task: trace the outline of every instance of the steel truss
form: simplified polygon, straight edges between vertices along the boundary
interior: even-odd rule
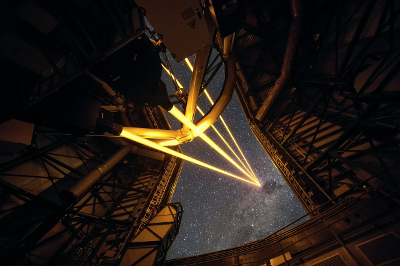
[[[359,195],[355,198],[347,199],[345,193],[340,197],[334,199],[341,203],[335,205],[328,211],[322,212],[323,206],[319,207],[320,210],[314,210],[302,216],[266,237],[237,247],[206,254],[167,261],[165,265],[196,265],[200,264],[209,265],[217,264],[236,265],[256,265],[268,262],[272,259],[289,252],[293,256],[280,265],[296,265],[311,261],[316,251],[325,251],[334,250],[342,256],[348,256],[345,261],[349,264],[360,262],[360,252],[355,251],[354,245],[348,243],[369,231],[380,231],[383,227],[396,228],[396,217],[399,213],[399,209],[390,209],[391,199],[387,197],[376,197],[372,200],[370,196],[377,191],[373,190]],[[310,220],[308,216],[314,216]],[[378,178],[375,176],[370,179]]]
[[[1,231],[3,260],[12,263],[29,263],[52,265],[96,265],[101,264],[118,265],[131,241],[158,211],[160,205],[170,203],[184,160],[171,156],[155,156],[152,150],[147,158],[144,148],[140,154],[128,154],[120,161],[73,201],[65,197],[65,192],[75,184],[82,181],[91,171],[95,171],[120,148],[114,141],[103,137],[94,137],[88,136],[78,137],[37,127],[35,131],[33,144],[10,154],[2,154],[0,171],[1,193]],[[162,111],[155,108],[148,108],[144,111],[155,119],[153,124],[147,125],[153,127],[160,126],[164,127],[167,122]]]
[[[25,3],[6,3],[2,12],[1,22],[5,25],[2,37],[4,42],[25,49],[27,53],[37,54],[32,60],[34,64],[28,65],[19,62],[18,54],[14,56],[15,51],[9,52],[5,50],[0,54],[1,62],[0,67],[4,76],[0,84],[1,114],[0,121],[10,120],[10,115],[23,112],[74,79],[130,42],[145,32],[144,16],[133,1],[121,1],[117,3],[102,1],[79,4],[70,2],[52,3],[40,0],[36,0]],[[42,18],[48,25],[44,25],[30,17],[29,10],[40,12]],[[14,77],[16,73],[23,75],[24,79]],[[105,21],[109,22],[105,26]]]
[[[329,1],[311,7],[302,1],[302,8],[309,15],[304,18],[302,29],[304,33],[299,42],[299,47],[293,66],[294,72],[289,85],[282,91],[264,119],[258,122],[255,118],[261,103],[266,99],[279,75],[274,74],[281,64],[273,58],[278,54],[283,56],[285,51],[277,51],[274,56],[271,47],[282,41],[286,27],[280,27],[282,34],[272,40],[266,37],[271,35],[274,16],[266,17],[268,3],[258,8],[261,15],[248,18],[247,23],[254,26],[245,27],[237,34],[236,47],[240,64],[249,69],[236,88],[254,133],[272,160],[307,210],[311,211],[350,189],[354,189],[351,197],[375,188],[386,180],[391,180],[380,192],[389,194],[397,191],[399,180],[393,177],[398,176],[399,170],[396,160],[399,155],[399,106],[397,100],[400,94],[396,81],[399,75],[400,65],[400,54],[397,35],[400,9],[396,0],[382,1]],[[379,173],[380,179],[365,183],[364,181]]]

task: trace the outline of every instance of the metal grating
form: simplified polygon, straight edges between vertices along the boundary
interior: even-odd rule
[[[313,266],[347,266],[343,259],[339,254],[335,254],[335,255],[323,260],[318,262],[314,264],[311,265]]]
[[[400,239],[393,232],[388,234],[384,235],[374,239],[370,240],[359,245],[358,246],[359,249],[371,263],[373,265],[379,265],[391,261],[395,261],[400,262],[400,252],[399,254]]]
[[[268,139],[268,137],[272,138],[272,136],[268,134],[268,131],[265,135],[258,126],[253,122],[249,121],[250,128],[255,136],[269,156],[276,167],[281,173],[292,189],[297,194],[299,198],[307,209],[310,212],[314,210],[314,203],[310,196],[303,188],[296,178],[295,176],[295,172],[289,165],[275,147],[273,143]]]

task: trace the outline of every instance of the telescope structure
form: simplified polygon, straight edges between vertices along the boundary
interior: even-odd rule
[[[258,266],[263,265],[400,265],[399,125],[400,121],[400,0],[328,0],[320,1],[286,0],[146,1],[142,0],[62,1],[22,0],[1,2],[0,64],[0,265],[226,265]],[[256,186],[261,185],[240,149],[235,154],[209,139],[205,133],[220,117],[234,92],[237,96],[252,132],[304,208],[308,213],[262,239],[229,249],[191,257],[166,260],[168,251],[179,231],[184,205],[171,202],[184,161],[192,162]],[[236,175],[182,154],[180,146],[201,137],[241,173]],[[207,87],[221,68],[225,68],[225,80],[211,109],[202,111],[197,104],[198,98],[208,96]],[[176,78],[169,60],[181,61],[196,53],[190,87],[185,89]],[[160,76],[165,70],[173,80],[175,93],[171,96]],[[182,122],[180,129],[171,129],[165,113],[172,114]],[[200,120],[194,121],[196,111],[202,115]]]

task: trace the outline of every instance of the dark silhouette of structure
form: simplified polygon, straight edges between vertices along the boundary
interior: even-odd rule
[[[252,131],[308,213],[309,221],[299,216],[297,227],[289,225],[263,239],[234,248],[203,255],[169,261],[167,265],[366,265],[396,265],[400,264],[399,249],[399,135],[399,69],[398,1],[250,1],[245,4],[243,27],[236,32],[234,51],[237,57],[239,81],[236,90]]]
[[[0,61],[0,258],[3,265],[163,265],[168,249],[179,230],[182,213],[180,203],[170,204],[184,160],[114,136],[115,124],[144,128],[171,129],[160,106],[169,101],[162,81],[159,53],[166,47],[150,40],[155,33],[145,35],[144,10],[131,1],[64,1],[23,0],[1,2]],[[400,264],[399,189],[399,92],[400,53],[399,22],[400,2],[396,0],[306,1],[227,1],[218,0],[199,4],[204,10],[187,11],[184,16],[213,17],[217,29],[212,46],[222,55],[209,60],[202,83],[205,88],[223,64],[221,38],[235,33],[232,52],[236,59],[237,80],[235,89],[254,134],[308,213],[266,238],[230,249],[192,257],[166,261],[166,265],[394,265]],[[177,88],[176,100],[186,102],[184,88]]]

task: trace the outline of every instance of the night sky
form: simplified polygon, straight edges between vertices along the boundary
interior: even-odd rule
[[[260,188],[233,178],[196,165],[189,162],[185,162],[172,202],[181,202],[184,210],[183,219],[179,233],[168,254],[168,259],[184,257],[202,254],[232,247],[256,240],[264,237],[304,214],[304,210],[284,180],[252,133],[247,122],[235,93],[232,100],[222,115],[239,144],[262,185]],[[190,156],[243,177],[241,172],[235,168],[204,142],[199,137],[192,142],[181,145],[183,153]],[[176,77],[188,91],[191,73],[184,61],[177,63],[169,56],[171,65]],[[215,101],[220,93],[224,79],[223,66],[207,89]],[[229,154],[229,151],[210,127],[205,133]],[[164,72],[162,77],[171,95],[174,91],[171,78]],[[230,138],[221,121],[216,121],[215,126],[229,142]],[[199,106],[206,112],[211,106],[203,94],[199,101]],[[168,118],[173,128],[177,129],[180,123],[167,113]],[[189,57],[193,65],[194,56]],[[200,117],[196,115],[195,122]]]

